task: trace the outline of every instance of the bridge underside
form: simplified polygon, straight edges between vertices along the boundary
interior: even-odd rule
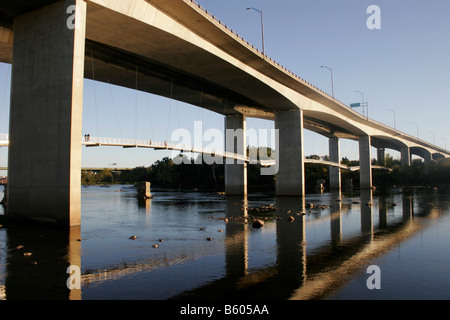
[[[204,108],[225,115],[242,113],[247,116],[274,120],[277,110],[298,109],[297,105],[271,87],[239,68],[183,39],[130,17],[91,2],[87,3],[87,15],[84,78],[117,85],[174,99]],[[313,113],[305,112],[305,128],[327,136],[335,136],[357,140],[361,130],[336,117],[318,120]],[[13,25],[14,18],[24,12],[35,9],[40,4],[47,5],[58,1],[30,1],[17,5],[2,6],[3,15],[1,24],[5,33],[10,37],[0,43],[0,61],[11,62]],[[173,14],[180,14],[167,4],[157,4]],[[222,43],[222,48],[228,51],[239,50],[227,43]],[[258,60],[253,54],[245,62],[251,64]],[[235,107],[246,106],[251,110],[247,113]],[[222,33],[212,40],[219,42],[224,37]],[[313,92],[304,91],[305,96],[311,96]],[[255,68],[262,68],[255,64]]]
[[[92,1],[87,3],[86,16],[86,36],[84,74],[85,78],[121,86],[170,98],[198,106],[225,115],[242,113],[247,116],[258,118],[275,120],[275,112],[282,110],[297,109],[299,106],[278,91],[237,66],[183,38],[172,34],[170,29],[178,27],[169,25],[165,31],[150,24],[159,17],[155,15],[150,18],[133,17],[140,13],[123,14],[97,4]],[[270,78],[282,81],[287,87],[292,88],[304,95],[326,105],[332,105],[328,98],[305,86],[300,86],[297,80],[277,69],[277,67],[261,59],[218,28],[209,27],[210,21],[192,10],[188,5],[180,6],[177,0],[149,3],[173,17],[183,25],[191,23],[196,25],[196,33],[231,55],[241,54],[245,63],[256,70],[266,72]],[[359,136],[367,134],[364,130],[340,117],[329,113],[304,109],[304,128],[331,138],[336,137],[358,141]],[[14,19],[21,14],[60,1],[54,0],[26,0],[15,3],[0,4],[0,61],[11,63],[12,54]],[[372,145],[378,149],[378,145],[400,151],[397,140],[386,139],[380,140],[372,139]],[[239,106],[248,107],[249,112],[242,111]],[[71,3],[67,0],[66,7]]]
[[[204,108],[223,115],[240,114],[233,108],[238,105],[253,106],[261,110],[266,109],[254,101],[238,93],[232,91],[224,87],[220,87],[208,81],[185,72],[134,54],[86,39],[85,74],[85,78],[112,84],[173,99]]]

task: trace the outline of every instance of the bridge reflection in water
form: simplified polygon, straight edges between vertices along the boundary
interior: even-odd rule
[[[382,255],[420,231],[425,220],[438,218],[442,212],[434,203],[434,194],[415,196],[405,193],[396,195],[397,206],[393,208],[392,195],[378,195],[374,197],[371,191],[363,191],[359,197],[343,197],[339,194],[318,195],[310,201],[321,204],[313,208],[301,198],[281,197],[273,198],[276,211],[271,219],[266,220],[264,227],[257,230],[243,220],[250,215],[247,208],[253,204],[253,198],[219,198],[224,212],[214,215],[217,219],[210,223],[219,223],[224,227],[221,239],[215,239],[214,246],[191,247],[187,251],[189,239],[183,239],[184,249],[176,248],[163,254],[163,247],[149,259],[137,260],[131,264],[93,267],[83,268],[82,290],[68,290],[66,283],[68,278],[67,269],[68,265],[82,265],[85,257],[81,249],[84,237],[80,228],[64,230],[9,227],[3,230],[6,244],[3,248],[5,271],[2,292],[4,299],[90,299],[94,287],[113,281],[137,278],[144,274],[146,280],[163,267],[173,274],[181,270],[184,263],[223,253],[223,263],[207,265],[204,270],[220,266],[223,270],[212,277],[206,276],[193,287],[180,285],[157,297],[150,293],[154,288],[138,289],[135,296],[122,296],[118,291],[113,298],[122,299],[276,299],[282,300],[320,299],[349,281],[356,273],[366,269],[374,259]],[[151,224],[159,223],[154,216],[154,206],[158,199],[149,200],[140,203],[140,210],[145,212],[146,223]],[[328,228],[328,236],[319,238],[315,231],[319,228]],[[178,219],[183,224],[193,217],[189,215],[166,223],[170,225]],[[121,261],[120,250],[114,259]],[[356,231],[354,224],[358,219],[360,224]],[[182,282],[184,276],[180,275],[175,278]],[[157,281],[164,286],[165,278]],[[170,206],[172,202],[168,201],[163,205]],[[359,219],[353,218],[359,211]],[[288,216],[292,216],[295,220],[289,221]],[[23,255],[31,251],[31,256]],[[93,299],[103,299],[100,295]],[[147,286],[144,280],[140,285]],[[130,202],[139,200],[129,198]],[[207,219],[203,216],[195,219]],[[222,218],[228,218],[227,224]],[[197,246],[199,241],[193,240]]]

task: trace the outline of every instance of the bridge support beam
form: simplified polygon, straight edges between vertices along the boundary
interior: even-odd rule
[[[385,166],[386,165],[385,160],[385,148],[377,148],[377,164],[381,166]]]
[[[431,163],[432,161],[432,154],[430,152],[426,152],[423,157],[424,163]]]
[[[86,2],[78,0],[64,0],[20,15],[15,20],[11,94],[9,163],[8,182],[8,215],[24,216],[34,220],[59,224],[65,226],[80,226],[81,188],[81,148],[83,91],[85,44]],[[68,10],[77,7],[76,28],[73,24],[73,11]]]
[[[404,167],[409,167],[411,163],[411,159],[410,148],[406,146],[405,146],[401,148],[401,165]]]
[[[340,163],[340,143],[339,138],[335,137],[333,137],[329,139],[329,157],[331,162]],[[341,176],[340,167],[330,166],[329,170],[330,184],[330,189],[335,190],[340,190],[341,188]]]
[[[304,163],[303,136],[303,111],[299,109],[276,112],[275,120],[275,128],[279,134],[279,146],[276,147],[279,149],[279,169],[276,178],[276,194],[284,196],[305,196]]]
[[[360,189],[368,189],[372,188],[372,179],[371,156],[371,136],[359,136],[359,151],[360,173]]]
[[[246,118],[242,115],[230,115],[225,117],[225,140],[226,152],[229,152],[244,155],[246,154]],[[228,195],[247,195],[247,164],[243,161],[227,158],[225,161],[225,193]]]

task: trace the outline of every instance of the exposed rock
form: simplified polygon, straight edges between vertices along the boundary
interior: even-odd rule
[[[259,219],[255,219],[252,224],[253,227],[256,228],[260,228],[264,226],[264,221],[263,221]]]

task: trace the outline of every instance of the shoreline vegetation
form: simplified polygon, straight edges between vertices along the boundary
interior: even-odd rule
[[[128,184],[135,185],[143,181],[149,181],[152,187],[206,190],[213,190],[217,192],[224,192],[224,164],[209,165],[205,163],[197,164],[192,160],[176,165],[172,159],[167,157],[157,161],[148,167],[137,167],[133,169],[122,171],[114,171],[114,169],[105,169],[99,172],[82,171],[82,185],[95,185]],[[410,167],[402,167],[399,160],[394,159],[387,153],[384,166],[391,169],[391,171],[377,169],[373,171],[373,184],[378,190],[395,186],[399,187],[450,187],[450,159],[440,159],[426,164],[420,159],[413,160]],[[325,165],[306,163],[305,168],[305,184],[306,192],[316,192],[317,180],[324,180],[325,190],[329,190],[329,167]],[[275,190],[275,176],[264,176],[260,174],[260,167],[256,165],[248,165],[248,191],[266,191],[270,192]],[[355,188],[359,188],[359,172],[342,171],[342,185],[350,184]],[[353,161],[343,158],[341,163],[351,166],[359,166],[359,161]],[[372,160],[372,164],[378,164],[376,160]],[[320,158],[314,155],[309,158]]]

